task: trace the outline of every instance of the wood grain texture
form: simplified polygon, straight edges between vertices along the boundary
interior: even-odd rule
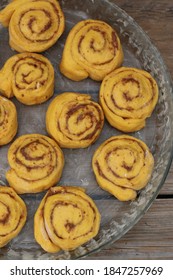
[[[172,199],[157,199],[150,209],[145,215],[122,239],[107,247],[103,249],[98,253],[94,255],[92,255],[87,259],[105,259],[144,259],[169,259],[173,258],[173,220],[173,206]]]
[[[88,259],[138,259],[173,259],[173,203],[172,199],[157,199],[153,204],[149,211],[145,215],[123,238],[108,247],[104,248],[98,253],[94,255],[91,255]]]
[[[107,247],[104,248],[99,252],[88,257],[87,259],[146,259],[173,259],[173,163],[170,170],[170,171],[158,197],[148,211],[140,221],[121,239]],[[147,0],[140,1],[134,0],[129,1],[127,0],[111,0],[116,4],[134,18],[135,20],[149,36],[160,52],[172,77],[173,77],[173,0],[159,0],[155,1]]]
[[[141,1],[133,0],[129,1],[125,0],[116,0],[113,2],[123,9],[131,16],[135,19],[135,20],[143,29],[149,36],[151,40],[156,46],[161,53],[170,72],[173,76],[173,51],[172,53],[173,45],[173,31],[172,33],[173,25],[173,1],[169,0],[159,0],[155,1],[147,0]]]

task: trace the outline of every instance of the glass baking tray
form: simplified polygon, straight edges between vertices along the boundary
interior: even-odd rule
[[[6,246],[0,250],[0,259],[72,259],[81,258],[100,249],[107,244],[114,242],[120,238],[137,223],[155,199],[163,184],[169,170],[172,158],[173,148],[173,104],[172,83],[168,72],[160,54],[156,48],[145,33],[130,16],[111,1],[105,0],[89,0],[85,1],[73,0],[62,0],[60,3],[64,12],[66,20],[66,28],[64,33],[55,45],[43,53],[53,64],[55,71],[55,92],[54,96],[65,91],[71,91],[90,94],[94,100],[98,101],[98,94],[100,83],[87,79],[81,82],[74,82],[61,75],[59,69],[59,65],[65,40],[70,29],[79,21],[85,19],[99,19],[105,21],[117,30],[121,40],[125,57],[123,65],[125,66],[138,67],[149,71],[157,81],[159,88],[159,100],[154,112],[148,120],[145,128],[131,135],[143,140],[150,148],[154,156],[155,162],[154,170],[151,179],[146,188],[141,191],[135,201],[122,203],[117,200],[98,186],[91,167],[91,161],[93,153],[98,146],[105,140],[111,136],[121,134],[121,132],[113,128],[106,122],[100,137],[95,144],[85,149],[63,149],[65,157],[65,166],[62,177],[58,185],[62,185],[81,186],[85,188],[88,195],[92,197],[97,205],[101,214],[101,227],[98,236],[82,246],[71,252],[65,251],[54,254],[47,253],[38,245],[34,239],[33,230],[33,220],[34,214],[41,200],[45,193],[30,195],[21,195],[27,205],[28,211],[28,218],[26,224],[21,233]],[[49,101],[41,105],[31,106],[26,106],[19,103],[16,99],[12,99],[17,107],[19,124],[18,136],[29,133],[40,133],[46,135],[45,122],[45,113],[53,97]],[[8,58],[16,53],[9,47],[8,38],[8,29],[4,28],[0,25],[0,68]],[[9,168],[7,160],[7,153],[9,145],[0,148],[0,184],[6,185],[5,173]],[[1,10],[9,1],[1,1],[0,8]]]

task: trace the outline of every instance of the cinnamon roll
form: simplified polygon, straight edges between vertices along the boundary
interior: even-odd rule
[[[79,81],[89,77],[93,79],[98,81],[103,80],[106,74],[107,74],[121,65],[123,60],[123,53],[120,41],[118,36],[115,30],[105,22],[97,20],[85,20],[78,23],[73,27],[68,36],[65,45],[62,58],[60,65],[60,70],[62,74],[71,79],[75,81]]]
[[[82,94],[69,92],[65,92],[65,93],[58,95],[51,103],[48,108],[46,115],[46,125],[48,133],[58,142],[61,147],[70,148],[83,148],[87,147],[96,141],[102,129],[104,122],[104,117],[103,112],[99,104],[91,100],[91,96],[86,94]]]
[[[22,53],[13,56],[7,60],[0,72],[0,92],[5,96],[9,98],[14,95],[21,103],[28,105],[40,104],[46,101],[53,95],[54,89],[54,69],[50,61],[42,55],[33,53]]]
[[[49,189],[47,193],[44,197],[35,215],[34,220],[34,233],[36,241],[40,244],[43,249],[49,252],[55,252],[61,249],[66,250],[72,250],[85,243],[97,235],[100,225],[100,215],[99,211],[94,202],[85,192],[83,188],[77,187],[69,187],[57,186]]]
[[[14,49],[19,52],[42,52],[46,50],[50,47],[55,44],[55,43],[63,33],[65,24],[64,15],[59,4],[57,0],[19,0],[17,1],[13,1],[7,5],[4,9],[0,11],[0,22],[5,26],[9,26],[9,40],[10,46]]]
[[[143,70],[134,68],[121,67],[106,76],[102,82],[100,89],[100,102],[103,109],[106,117],[109,123],[114,127],[124,132],[131,132],[136,131],[144,127],[146,123],[146,119],[150,117],[155,107],[158,100],[158,87],[156,82],[152,76],[147,72]]]
[[[100,145],[100,147],[95,151],[92,162],[92,166],[98,183],[100,187],[114,195],[118,199],[122,201],[135,200],[138,191],[145,187],[150,179],[153,169],[154,163],[154,159],[149,149],[146,144],[142,141],[138,139],[131,136],[125,135],[115,136],[110,138]]]
[[[15,189],[17,193],[21,194],[26,193],[35,193],[43,191],[49,188],[59,181],[61,176],[64,164],[64,158],[63,153],[56,142],[48,137],[43,135],[37,134],[27,134],[29,135],[24,135],[18,138],[13,142],[8,151],[8,158],[9,164],[11,168],[6,173],[6,178],[9,183],[9,185]]]
[[[13,139],[17,132],[18,126],[17,113],[15,105],[12,102],[5,98],[0,96],[0,146],[7,144]]]
[[[8,187],[0,186],[0,248],[2,248],[20,233],[26,221],[27,215],[27,210],[26,206],[24,202],[15,192],[12,188]]]

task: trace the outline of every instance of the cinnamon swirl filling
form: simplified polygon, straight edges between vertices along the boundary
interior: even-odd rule
[[[54,187],[49,190],[43,199],[35,215],[34,222],[34,232],[36,240],[42,247],[45,251],[53,252],[57,251],[61,249],[66,250],[72,250],[85,243],[97,235],[99,229],[100,223],[100,215],[98,210],[95,204],[91,198],[86,194],[82,188],[78,187],[67,187],[57,186],[59,187]]]
[[[77,81],[90,77],[95,80],[99,81],[103,79],[105,75],[109,73],[121,65],[123,60],[123,53],[118,35],[114,29],[103,21],[95,20],[86,20],[78,23],[70,32],[66,41],[61,62],[60,67],[61,72],[66,76],[71,79]]]
[[[83,148],[87,147],[96,141],[101,132],[104,122],[104,116],[101,108],[99,104],[91,100],[90,95],[68,92],[66,92],[57,96],[50,104],[46,116],[46,125],[48,133],[58,142],[61,147],[72,148]]]
[[[52,65],[49,60],[45,57],[39,54],[29,53],[22,53],[13,56],[7,60],[0,72],[0,90],[4,96],[9,98],[14,95],[20,102],[26,105],[33,105],[42,103],[46,101],[53,95],[54,89],[54,69]]]
[[[59,181],[62,171],[64,164],[64,158],[63,154],[61,150],[55,141],[46,136],[38,134],[27,134],[29,135],[24,135],[16,139],[10,147],[8,153],[8,159],[11,169],[7,171],[6,176],[7,180],[11,186],[15,189],[17,193],[33,193],[40,192],[49,188]]]
[[[57,0],[17,0],[19,1],[14,1],[7,5],[0,13],[0,22],[6,26],[10,25],[9,26],[10,46],[14,49],[19,52],[41,52],[47,49],[53,45],[58,39],[64,31],[64,15],[59,4]]]
[[[26,221],[27,213],[27,211],[26,206],[24,202],[15,192],[12,188],[0,186],[0,248],[2,248],[3,247],[19,234],[23,227]]]
[[[149,149],[146,144],[142,141],[134,137],[125,135],[111,137],[107,140],[95,151],[92,162],[93,169],[97,180],[100,187],[106,190],[112,194],[118,199],[124,201],[132,200],[136,198],[137,191],[145,187],[150,179],[153,169],[154,163],[154,159]]]
[[[116,128],[124,132],[131,132],[136,131],[144,127],[146,123],[146,119],[150,117],[157,103],[158,97],[158,87],[156,82],[152,76],[147,72],[143,70],[134,68],[121,67],[113,72],[106,76],[102,82],[100,89],[100,102],[104,111],[106,117],[109,123]]]
[[[13,139],[17,132],[18,126],[17,113],[15,105],[12,102],[5,98],[0,96],[0,146],[7,144]]]

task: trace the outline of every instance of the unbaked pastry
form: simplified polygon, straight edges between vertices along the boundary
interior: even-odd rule
[[[143,70],[135,68],[122,67],[117,69],[106,76],[102,82],[100,89],[100,102],[103,109],[106,117],[109,123],[114,127],[124,132],[131,132],[139,130],[145,126],[147,117],[150,117],[157,103],[158,97],[158,87],[156,82],[154,78],[147,72]]]
[[[9,100],[4,97],[1,97],[0,95],[0,146],[7,144],[13,139],[17,132],[18,126],[17,113],[15,105]]]
[[[46,190],[56,184],[59,180],[61,176],[64,164],[64,158],[63,153],[56,142],[48,137],[43,135],[37,134],[28,134],[19,137],[13,142],[8,151],[8,161],[11,168],[6,173],[6,178],[10,186],[14,188],[16,192],[20,194],[27,193],[35,193],[40,192]]]
[[[65,22],[64,15],[59,4],[57,0],[18,0],[16,1],[12,0],[4,9],[0,11],[0,22],[5,26],[9,26],[9,43],[12,48],[19,52],[42,52],[46,50],[50,47],[55,44],[55,43],[64,31]]]
[[[19,234],[25,224],[27,216],[27,210],[26,206],[24,202],[15,192],[12,188],[4,186],[0,186],[0,248],[4,247],[7,244],[14,238]]]
[[[78,23],[72,28],[67,38],[64,49],[60,66],[60,70],[62,74],[71,79],[75,81],[79,81],[89,77],[94,80],[101,81],[105,76],[107,74],[121,65],[123,61],[123,53],[120,41],[118,36],[115,30],[111,26],[104,22],[99,20],[90,20],[85,20]]]
[[[134,137],[126,135],[121,135],[119,136],[114,136],[108,139],[98,147],[94,154],[92,162],[92,166],[98,183],[100,187],[114,195],[118,199],[122,201],[134,200],[136,198],[138,190],[140,190],[146,186],[151,177],[154,165],[154,159],[149,149],[146,144],[142,141]]]
[[[18,100],[24,104],[29,105],[39,104],[44,102],[52,96],[54,92],[54,69],[51,63],[47,58],[42,55],[33,53],[20,53],[22,54],[17,54],[8,59],[0,71],[0,92],[8,98],[12,97],[14,95]]]
[[[92,199],[86,194],[84,189],[79,187],[71,187],[57,186],[49,189],[47,193],[44,197],[39,206],[34,218],[34,233],[36,241],[40,244],[43,249],[48,252],[53,253],[57,252],[62,249],[65,250],[72,250],[76,248],[85,243],[97,235],[100,225],[100,214],[98,209],[96,205]]]
[[[100,134],[104,123],[104,115],[101,106],[97,103],[91,100],[91,96],[87,94],[74,93],[70,92],[66,92],[58,95],[50,104],[46,114],[46,125],[48,133],[58,142],[61,147],[70,148],[83,148],[87,147],[96,141]]]

